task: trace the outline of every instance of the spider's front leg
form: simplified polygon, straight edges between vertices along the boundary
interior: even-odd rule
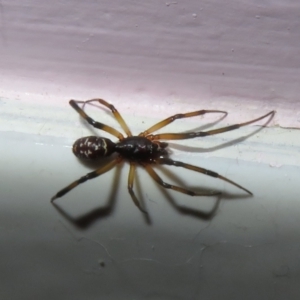
[[[94,99],[93,99],[85,101],[76,101],[78,103],[84,103],[84,106],[86,103],[97,102],[101,104],[110,109],[116,119],[124,131],[126,132],[127,136],[132,136],[132,134],[128,126],[124,120],[121,115],[118,111],[113,105],[102,99],[98,98]],[[72,100],[74,101],[76,100]]]
[[[111,134],[118,138],[119,140],[123,140],[124,138],[123,134],[117,130],[107,125],[96,121],[87,115],[85,111],[80,107],[79,108],[78,103],[86,103],[86,101],[84,101],[70,100],[69,103],[80,115],[82,118],[86,120],[89,124],[98,129],[102,130]]]

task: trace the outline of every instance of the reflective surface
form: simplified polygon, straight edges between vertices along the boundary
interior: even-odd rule
[[[73,155],[70,147],[64,147],[70,142],[61,138],[2,132],[0,136],[1,152],[1,194],[0,203],[1,245],[0,249],[1,271],[1,292],[3,298],[18,299],[31,296],[47,299],[59,298],[63,295],[76,299],[104,297],[108,299],[177,299],[222,298],[226,295],[240,295],[245,299],[288,298],[296,295],[299,290],[298,277],[300,270],[299,258],[300,240],[299,166],[286,164],[289,159],[286,152],[297,153],[291,145],[285,148],[275,143],[269,149],[270,157],[276,153],[278,166],[239,159],[238,153],[236,159],[207,157],[201,153],[175,152],[175,157],[188,163],[194,163],[218,172],[244,185],[254,193],[254,197],[249,197],[239,190],[223,182],[187,171],[167,168],[178,173],[172,178],[168,178],[168,172],[159,172],[168,181],[211,189],[219,189],[225,192],[218,207],[216,198],[190,197],[173,192],[165,192],[149,178],[144,170],[138,168],[137,183],[137,192],[144,200],[144,204],[150,215],[148,222],[132,202],[127,192],[128,165],[119,168],[119,174],[114,170],[75,189],[57,202],[57,209],[50,204],[50,199],[59,188],[92,170],[81,164]],[[255,138],[251,137],[242,143],[229,147],[234,152],[239,146],[255,153]],[[265,135],[276,137],[282,136],[287,131],[275,129],[265,129],[258,134],[262,140]],[[215,208],[217,213],[210,219],[203,219],[200,211],[209,211]],[[113,205],[111,210],[100,210],[110,200]],[[178,210],[172,205],[171,200],[184,207]],[[222,154],[229,150],[225,148],[215,151]],[[267,147],[260,155],[268,155]]]

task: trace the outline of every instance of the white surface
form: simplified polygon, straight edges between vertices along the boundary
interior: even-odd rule
[[[132,202],[127,192],[127,178],[128,168],[125,164],[116,178],[114,171],[80,186],[56,202],[70,218],[77,219],[77,223],[72,223],[51,205],[49,200],[57,190],[91,170],[79,163],[71,152],[69,138],[13,132],[1,132],[0,142],[2,146],[1,165],[1,260],[1,299],[25,299],[33,297],[47,299],[71,297],[75,299],[104,297],[108,299],[176,299],[220,298],[237,299],[243,294],[245,299],[264,299],[271,296],[275,299],[292,298],[299,294],[298,276],[300,268],[298,263],[299,251],[299,217],[300,209],[298,196],[299,174],[299,146],[298,131],[272,128],[259,131],[257,127],[248,127],[237,131],[184,144],[202,147],[185,152],[174,150],[172,157],[217,171],[250,189],[255,195],[251,199],[241,191],[219,180],[173,168],[176,173],[175,183],[192,187],[224,191],[220,205],[212,198],[191,198],[174,192],[164,193],[142,170],[138,170],[138,181],[141,187],[140,195],[150,215],[149,223]],[[113,203],[112,209],[108,214],[100,216],[99,209],[105,206],[109,198]],[[211,220],[205,220],[200,217],[202,211],[207,212],[216,208],[216,214]],[[61,128],[72,136],[74,129],[68,125],[69,120],[62,118]],[[74,112],[70,117],[79,126],[78,131],[89,131],[79,120]],[[79,218],[89,216],[86,228],[79,228]],[[14,103],[1,101],[2,112]],[[240,143],[238,138],[256,133]],[[61,112],[63,117],[74,111],[70,110]],[[180,213],[180,206],[187,208],[186,213]],[[20,123],[16,116],[11,123]],[[163,173],[164,179],[173,180]],[[112,118],[107,124],[114,124]]]
[[[0,299],[66,299],[218,299],[299,299],[299,259],[300,209],[298,195],[300,154],[299,131],[280,127],[299,128],[300,62],[299,16],[300,4],[294,1],[276,2],[247,1],[176,1],[168,3],[161,1],[142,3],[134,1],[1,1],[0,9],[0,143],[1,147],[0,216],[1,237],[0,258]],[[252,126],[214,137],[185,141],[180,144],[196,148],[184,148],[174,145],[173,158],[212,169],[250,189],[255,196],[248,199],[243,192],[221,181],[172,167],[180,184],[224,191],[224,195],[212,220],[202,220],[195,212],[214,209],[216,199],[192,198],[173,192],[165,193],[140,169],[137,178],[141,186],[140,195],[150,215],[150,224],[133,204],[127,192],[127,165],[120,170],[119,185],[112,186],[114,171],[79,187],[56,202],[66,213],[74,218],[94,212],[95,217],[111,196],[114,203],[112,213],[97,218],[83,229],[78,228],[50,204],[50,198],[62,187],[91,170],[73,156],[70,148],[74,140],[92,132],[67,104],[69,98],[87,99],[100,96],[116,105],[134,132],[138,133],[163,118],[175,113],[205,108],[224,109],[231,114],[215,127],[251,119],[274,109],[278,112],[268,128],[258,131],[260,127]],[[208,129],[204,124],[216,122],[219,118],[215,115],[175,122],[168,130]],[[97,119],[115,127],[115,121],[104,110],[91,110],[91,114]],[[172,199],[179,205],[193,209],[184,215],[172,205]],[[169,182],[173,179],[161,173]]]

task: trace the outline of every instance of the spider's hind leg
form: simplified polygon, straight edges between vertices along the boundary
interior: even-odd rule
[[[119,140],[123,140],[124,138],[123,134],[117,130],[112,127],[97,121],[96,121],[89,116],[87,114],[78,104],[79,103],[86,103],[86,101],[84,101],[70,100],[69,103],[80,115],[83,119],[84,119],[92,126],[98,129],[102,130],[111,134],[118,138]]]
[[[77,103],[83,103],[83,108],[86,103],[97,102],[103,105],[109,109],[110,109],[113,114],[115,118],[118,122],[127,135],[128,136],[132,136],[132,134],[128,126],[123,118],[116,108],[111,104],[104,100],[104,99],[97,98],[95,99],[88,100],[84,101],[80,101],[72,100],[70,101],[74,101]]]
[[[222,193],[220,192],[208,192],[210,193],[205,192],[201,193],[197,193],[193,191],[183,188],[178,186],[172,185],[163,181],[160,177],[153,169],[150,165],[146,164],[143,164],[143,166],[148,173],[152,178],[155,181],[160,185],[165,188],[170,189],[186,194],[190,196],[212,196],[219,195]]]
[[[160,158],[155,160],[156,163],[160,164],[173,165],[171,166],[181,167],[198,172],[212,177],[218,178],[231,184],[243,190],[248,193],[248,194],[253,195],[250,191],[240,185],[229,179],[217,173],[203,168],[188,164],[179,161],[175,161],[169,158]]]

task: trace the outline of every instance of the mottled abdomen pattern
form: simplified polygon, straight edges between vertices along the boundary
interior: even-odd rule
[[[95,136],[87,136],[89,137],[84,137],[79,139],[74,143],[73,148],[73,152],[75,156],[81,159],[95,160],[105,156],[108,156],[112,154],[115,150],[115,143],[108,139]]]

